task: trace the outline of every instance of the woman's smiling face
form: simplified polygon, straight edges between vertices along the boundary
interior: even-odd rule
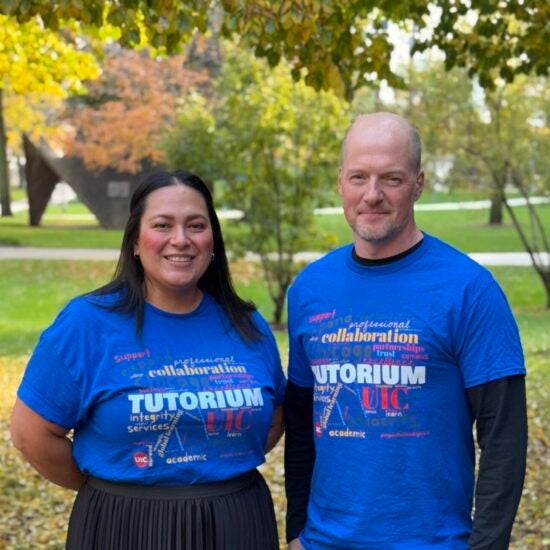
[[[177,184],[158,189],[150,194],[147,198],[144,212],[141,219],[138,238],[134,246],[134,254],[138,255],[144,271],[145,291],[146,301],[159,308],[168,311],[180,311],[188,305],[196,305],[200,294],[198,282],[208,268],[212,257],[213,247],[213,234],[206,204],[199,192],[185,185]]]

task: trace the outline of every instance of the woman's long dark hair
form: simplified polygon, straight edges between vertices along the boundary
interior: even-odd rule
[[[131,197],[130,206],[130,214],[125,227],[119,259],[111,282],[90,294],[95,296],[119,292],[121,297],[108,309],[115,311],[135,313],[137,333],[141,334],[144,311],[144,272],[140,260],[134,256],[134,247],[139,235],[141,219],[145,210],[147,197],[153,192],[161,188],[174,185],[184,185],[198,191],[205,200],[213,233],[214,255],[206,271],[198,282],[198,287],[212,296],[220,305],[228,317],[232,325],[246,342],[257,340],[262,336],[252,318],[252,312],[256,309],[253,304],[242,299],[237,294],[232,283],[220,223],[214,208],[212,196],[205,183],[197,175],[181,170],[171,171],[157,171],[148,176],[140,183]]]

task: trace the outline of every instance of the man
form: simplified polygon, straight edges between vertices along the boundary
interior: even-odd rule
[[[446,549],[499,550],[507,547],[523,484],[527,434],[523,356],[516,324],[504,296],[489,272],[455,249],[420,231],[415,222],[413,207],[424,189],[420,140],[416,131],[405,119],[391,113],[377,113],[359,117],[348,131],[343,144],[338,183],[345,216],[353,232],[353,244],[340,248],[308,266],[297,278],[289,293],[289,380],[286,399],[286,442],[287,535],[290,550],[381,550]],[[472,428],[474,421],[481,454],[475,493],[475,512],[473,516],[475,454]]]

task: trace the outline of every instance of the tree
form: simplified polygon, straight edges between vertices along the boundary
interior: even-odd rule
[[[244,223],[240,222],[229,238],[233,252],[239,244],[241,251],[251,251],[259,256],[270,296],[274,304],[274,323],[281,323],[287,289],[298,269],[293,257],[297,252],[309,249],[320,241],[313,229],[313,211],[322,199],[325,190],[335,185],[340,140],[349,121],[346,103],[331,92],[316,92],[302,82],[293,82],[288,65],[283,62],[272,72],[267,64],[234,47],[228,47],[220,76],[214,84],[214,94],[210,104],[201,96],[195,95],[187,100],[179,118],[179,125],[167,145],[171,164],[192,170],[217,183],[216,189],[224,187],[221,199],[227,206],[244,211]]]
[[[273,67],[284,57],[291,66],[294,80],[303,79],[317,90],[332,89],[339,95],[351,98],[356,90],[373,82],[385,80],[391,85],[402,86],[404,82],[391,70],[390,61],[393,47],[388,34],[389,23],[411,29],[414,33],[413,51],[425,51],[435,46],[444,52],[446,70],[456,66],[467,68],[470,77],[477,76],[482,86],[491,88],[498,77],[509,83],[519,74],[548,75],[550,61],[550,31],[547,0],[499,2],[495,0],[472,0],[468,2],[453,0],[398,0],[390,2],[371,0],[335,0],[329,3],[318,0],[192,0],[184,3],[179,0],[96,0],[92,2],[73,2],[65,0],[8,0],[0,4],[0,13],[11,15],[21,23],[29,23],[37,18],[45,28],[57,31],[65,21],[76,21],[90,28],[115,27],[118,31],[120,44],[134,46],[147,42],[156,48],[172,54],[192,37],[195,31],[207,32],[210,10],[222,8],[220,32],[227,37],[236,35],[260,57],[265,57]]]
[[[527,198],[534,193],[548,193],[550,189],[550,90],[547,79],[523,76],[517,78],[510,85],[499,81],[492,90],[480,90],[460,68],[445,73],[438,62],[431,61],[417,67],[409,67],[406,77],[408,89],[396,92],[396,104],[391,107],[406,116],[420,129],[426,153],[424,164],[433,168],[441,158],[452,166],[447,178],[459,181],[455,185],[485,188],[491,197],[489,224],[501,223],[503,211],[507,211],[526,251],[530,254],[534,268],[542,281],[550,308],[550,263],[547,258],[550,251],[547,232],[534,205]],[[528,222],[523,224],[510,205],[506,191],[512,185],[527,201]]]
[[[529,165],[534,162],[533,140],[544,142],[544,134],[533,134],[534,129],[530,121],[544,119],[543,100],[548,94],[545,88],[546,80],[523,76],[518,77],[510,84],[498,79],[492,89],[482,89],[471,80],[464,69],[456,68],[450,71],[445,71],[440,60],[426,59],[416,64],[411,63],[403,72],[407,89],[395,91],[395,105],[391,106],[412,121],[422,131],[426,163],[436,167],[442,160],[451,167],[445,177],[447,187],[458,186],[484,190],[491,200],[489,215],[489,225],[502,224],[504,204],[505,186],[511,183],[507,163]]]
[[[7,155],[7,143],[4,119],[2,115],[3,109],[3,95],[2,88],[0,88],[0,203],[2,214],[2,216],[12,216],[11,209],[9,185],[9,177]]]
[[[66,40],[56,33],[44,30],[41,24],[35,19],[20,24],[13,18],[0,15],[0,190],[3,216],[11,215],[7,163],[6,140],[6,132],[3,111],[3,99],[12,95],[40,94],[61,97],[65,97],[70,93],[78,93],[83,90],[82,80],[97,77],[99,69],[93,56],[89,53],[78,50],[69,40],[69,34]]]
[[[23,151],[21,135],[26,134],[35,141],[44,139],[52,145],[55,150],[59,149],[62,145],[65,132],[61,118],[61,114],[65,104],[63,98],[43,93],[29,93],[23,94],[7,93],[4,98],[4,110],[8,151],[15,156],[23,156]]]
[[[537,211],[531,203],[529,198],[528,187],[524,180],[524,175],[520,172],[510,167],[510,175],[513,184],[520,192],[523,197],[526,201],[529,215],[529,228],[524,227],[516,215],[513,209],[505,197],[504,204],[506,209],[522,242],[530,257],[533,266],[542,281],[546,294],[546,308],[550,309],[550,241],[543,223]]]
[[[506,197],[506,187],[513,184],[512,172],[522,174],[522,181],[527,177],[533,180],[529,187],[533,191],[538,187],[540,191],[544,175],[550,168],[547,158],[539,153],[547,137],[539,126],[547,127],[548,112],[544,109],[544,98],[548,96],[547,79],[519,77],[511,84],[499,82],[493,90],[486,90],[477,94],[477,99],[471,96],[468,107],[463,107],[447,115],[454,123],[456,128],[451,140],[458,167],[475,173],[477,178],[486,183],[491,201],[491,207],[489,213],[489,224],[498,225],[502,223]]]
[[[547,79],[519,77],[511,84],[502,83],[491,90],[485,91],[483,104],[480,108],[477,129],[473,131],[475,138],[467,141],[461,151],[492,181],[492,197],[489,223],[502,223],[502,210],[506,209],[542,283],[546,294],[546,306],[550,307],[550,251],[548,235],[535,207],[529,201],[529,195],[541,191],[550,192],[550,180],[548,176],[550,166],[548,137],[550,130],[550,93]],[[506,186],[514,186],[527,201],[528,223],[523,225],[510,206],[506,194]]]
[[[159,145],[166,127],[172,125],[175,119],[177,102],[189,88],[198,84],[206,77],[184,68],[184,56],[153,57],[147,49],[136,51],[111,46],[101,66],[103,75],[87,84],[87,93],[71,99],[64,118],[74,128],[65,143],[65,154],[81,157],[89,169],[101,169],[115,166],[119,171],[138,172],[144,163],[157,164],[163,162],[163,152]]]
[[[480,115],[474,100],[474,84],[463,69],[456,68],[445,72],[441,59],[428,58],[414,61],[410,59],[399,70],[407,88],[390,90],[389,93],[379,95],[376,107],[371,104],[371,98],[367,95],[366,104],[361,91],[354,100],[354,110],[361,112],[369,112],[373,110],[388,110],[397,112],[409,120],[419,131],[422,137],[423,152],[423,164],[429,173],[428,185],[439,184],[449,189],[456,187],[485,186],[483,180],[473,168],[471,157],[464,163],[465,155],[456,149],[463,148],[473,139],[472,132],[479,127]]]
[[[548,75],[550,61],[550,26],[548,0],[512,0],[505,2],[494,0],[396,0],[391,2],[371,0],[335,0],[329,3],[318,0],[201,0],[95,0],[91,2],[73,2],[65,0],[8,0],[0,4],[0,13],[10,14],[23,24],[38,16],[45,27],[56,30],[64,20],[72,20],[96,28],[109,24],[119,29],[119,39],[122,44],[133,45],[143,43],[145,37],[155,47],[168,52],[175,51],[197,31],[205,32],[211,8],[222,6],[221,33],[226,36],[239,36],[242,43],[252,48],[258,57],[265,57],[272,67],[286,59],[294,81],[303,80],[317,90],[334,90],[338,95],[351,98],[355,91],[369,84],[384,80],[394,87],[404,86],[404,81],[389,67],[393,47],[388,34],[392,24],[412,30],[414,39],[412,51],[426,51],[435,46],[445,54],[445,70],[455,67],[465,68],[469,78],[477,77],[481,86],[498,95],[501,83],[511,83],[520,74]]]
[[[226,37],[236,35],[260,57],[265,57],[273,67],[283,58],[292,66],[294,79],[303,78],[316,89],[331,89],[348,97],[371,80],[385,79],[392,85],[400,82],[390,67],[390,55],[393,48],[388,35],[388,22],[413,28],[415,33],[415,50],[424,51],[436,46],[446,54],[446,68],[465,67],[471,76],[477,75],[483,86],[491,86],[497,76],[510,83],[517,74],[534,73],[540,75],[548,74],[550,54],[550,35],[547,0],[512,0],[505,2],[494,0],[395,0],[391,2],[371,0],[239,0],[98,0],[91,2],[72,2],[65,0],[7,0],[0,5],[0,13],[11,14],[23,23],[38,15],[46,27],[56,30],[64,19],[73,19],[97,28],[108,22],[120,29],[120,40],[125,45],[138,45],[145,35],[152,45],[174,53],[195,31],[206,32],[209,13],[213,6],[223,7],[221,31]]]

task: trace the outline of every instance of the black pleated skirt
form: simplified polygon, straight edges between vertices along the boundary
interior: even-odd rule
[[[236,478],[223,482],[177,487],[146,486],[110,482],[90,477],[77,494],[70,519],[66,546],[67,550],[279,550],[276,522],[271,495],[264,479],[256,469]]]

